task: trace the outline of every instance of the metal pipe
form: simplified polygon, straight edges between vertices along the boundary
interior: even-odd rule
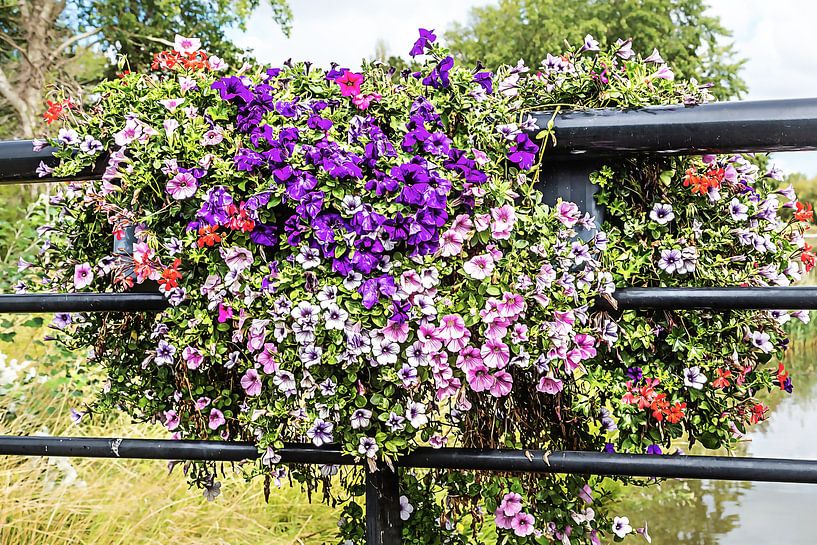
[[[41,177],[36,173],[41,161],[50,167],[59,165],[59,160],[53,157],[54,148],[48,146],[37,152],[33,151],[33,142],[29,140],[15,140],[11,141],[0,141],[0,184],[31,183],[79,180],[98,178],[103,173],[106,161],[105,157],[100,157],[93,168],[87,169],[69,178],[56,178],[51,176]]]
[[[0,294],[0,313],[74,312],[123,312],[160,311],[168,307],[168,303],[164,296],[159,293],[45,293],[41,294]]]
[[[564,473],[652,477],[803,483],[817,484],[817,461],[805,460],[711,456],[665,456],[571,451],[545,452],[541,450],[501,450],[422,447],[396,461],[399,467],[546,473]],[[206,441],[64,437],[32,437],[0,436],[0,455],[89,457],[96,458],[123,458],[177,460],[236,461],[255,459],[260,455],[253,443]],[[343,455],[337,446],[288,445],[277,451],[283,463],[352,465],[358,463],[351,456]]]
[[[693,309],[729,310],[736,309],[797,310],[817,309],[817,287],[726,287],[706,288],[690,287],[668,288],[624,288],[617,290],[613,296],[620,309],[684,310]],[[611,309],[609,302],[601,300],[599,303]]]
[[[688,106],[682,104],[626,110],[611,109],[575,110],[559,113],[554,120],[556,141],[552,151],[544,156],[548,160],[569,157],[584,159],[614,155],[650,152],[669,155],[689,155],[711,153],[801,151],[817,149],[817,98],[728,102]],[[534,113],[539,127],[546,127],[553,112]]]
[[[659,106],[628,110],[609,109],[561,111],[554,119],[556,143],[552,151],[544,155],[549,161],[573,157],[588,159],[626,153],[655,153],[673,155],[711,153],[797,151],[817,149],[817,99],[803,99],[727,102],[689,106],[681,105]],[[35,153],[29,140],[0,142],[0,183],[54,181],[54,178],[39,178],[35,172],[41,160],[53,167],[56,163],[49,147]],[[82,179],[97,177],[103,172],[105,161],[101,158],[95,167],[71,178]],[[540,127],[545,127],[553,115],[551,111],[533,114]]]
[[[790,310],[817,309],[817,287],[725,287],[721,288],[620,288],[612,295],[618,309],[669,310],[702,309],[721,310],[744,309]],[[169,305],[161,293],[130,293],[84,293],[0,294],[0,313],[73,312],[131,312],[164,310]],[[613,310],[613,304],[601,298],[597,307],[607,310]]]

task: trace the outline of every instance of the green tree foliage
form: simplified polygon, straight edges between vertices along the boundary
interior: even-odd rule
[[[524,59],[528,66],[538,66],[547,53],[555,54],[565,49],[565,40],[573,47],[581,45],[586,34],[591,34],[603,44],[612,44],[618,39],[635,38],[635,49],[656,46],[678,76],[714,83],[713,94],[720,99],[739,96],[746,91],[746,85],[738,74],[744,60],[736,58],[732,45],[723,42],[730,34],[717,17],[706,14],[707,6],[705,0],[500,0],[498,4],[472,8],[467,24],[456,24],[444,34],[452,50],[468,63],[482,62],[489,67],[495,67],[509,59]]]
[[[270,7],[273,20],[288,37],[290,30],[291,10],[286,0],[75,0],[81,23],[79,30],[86,28],[100,28],[100,43],[106,48],[126,56],[132,69],[143,69],[151,62],[153,52],[171,45],[175,33],[200,38],[204,49],[233,63],[237,62],[243,51],[231,43],[225,33],[231,29],[243,29],[252,12],[263,3]]]
[[[48,88],[55,84],[64,89],[69,89],[74,97],[81,97],[82,88],[115,70],[108,61],[115,55],[127,55],[131,68],[144,69],[151,59],[151,52],[171,46],[176,33],[200,38],[207,51],[231,62],[237,62],[240,52],[225,36],[229,29],[242,29],[251,12],[264,2],[271,7],[273,20],[288,34],[291,13],[287,0],[7,0],[0,0],[0,137],[31,137],[42,132],[42,113]]]

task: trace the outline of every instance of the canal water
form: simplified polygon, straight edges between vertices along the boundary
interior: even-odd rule
[[[653,545],[817,545],[817,485],[766,483],[741,483],[718,481],[687,481],[669,480],[656,487],[626,489],[620,510],[628,514],[634,527],[648,521]],[[792,372],[795,388],[792,395],[776,391],[766,402],[772,408],[770,419],[755,428],[737,454],[758,457],[780,457],[817,460],[817,328],[793,334],[792,347],[787,356],[786,367]]]

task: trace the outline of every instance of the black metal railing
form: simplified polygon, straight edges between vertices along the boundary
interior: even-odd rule
[[[576,202],[581,207],[598,213],[586,177],[607,156],[626,154],[681,155],[711,153],[817,150],[817,99],[727,103],[693,106],[667,106],[628,111],[602,110],[564,112],[555,117],[555,145],[547,155],[540,182],[545,198],[553,202],[558,196]],[[807,483],[817,483],[817,461],[713,456],[663,456],[564,451],[556,452],[447,448],[441,449],[421,448],[397,460],[397,467],[522,472],[561,473]],[[0,436],[0,455],[236,461],[258,458],[257,448],[251,443],[104,438]],[[611,300],[598,300],[599,309],[708,309],[713,311],[736,309],[817,309],[817,288],[809,287],[640,288],[620,287]],[[127,312],[160,311],[167,307],[163,296],[157,293],[0,294],[0,313],[27,312]],[[367,544],[372,545],[397,545],[400,541],[399,492],[396,474],[385,468],[366,474]],[[0,183],[66,181],[37,177],[36,170],[41,160],[52,167],[55,163],[49,148],[34,153],[29,141],[0,142]],[[288,445],[278,451],[282,463],[354,465],[358,461],[332,446]],[[94,168],[80,174],[74,180],[92,179],[101,175],[104,160]],[[549,112],[536,116],[543,127],[552,116]]]

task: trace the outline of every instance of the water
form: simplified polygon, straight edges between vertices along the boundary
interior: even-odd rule
[[[643,516],[630,516],[634,526],[643,524],[642,517],[649,521],[650,534],[655,545],[811,545],[817,543],[817,485],[774,483],[743,483],[716,481],[673,481],[662,483],[659,489],[629,490],[621,510],[631,515],[639,513]],[[817,337],[812,334],[794,339],[786,363],[796,384],[792,395],[776,392],[767,403],[772,407],[771,418],[753,431],[740,455],[759,457],[773,457],[817,460]]]

